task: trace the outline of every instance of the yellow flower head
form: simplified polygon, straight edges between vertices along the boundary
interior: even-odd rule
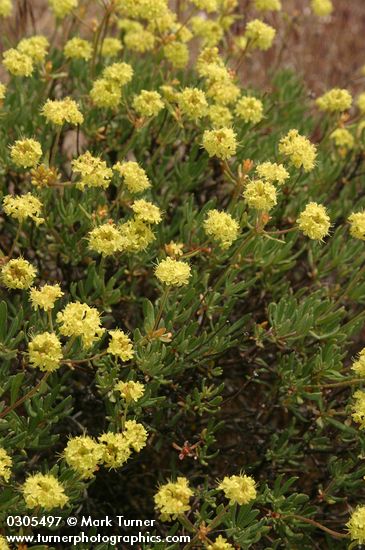
[[[279,152],[287,157],[289,157],[293,165],[297,168],[303,167],[304,171],[308,172],[314,169],[316,158],[316,147],[305,137],[299,134],[298,130],[294,129],[289,131],[287,135],[280,140],[279,147]]]
[[[220,244],[221,248],[226,249],[230,247],[233,242],[237,239],[239,231],[239,224],[230,214],[213,209],[209,211],[203,225],[205,232]]]
[[[142,28],[141,30],[127,32],[124,37],[124,42],[126,47],[130,50],[142,53],[153,50],[155,45],[156,39],[153,33],[149,31]]]
[[[181,111],[187,118],[195,121],[202,117],[206,116],[208,105],[206,98],[205,93],[197,88],[184,88],[178,96],[178,105]]]
[[[157,116],[160,111],[164,108],[164,104],[162,100],[161,95],[156,91],[152,91],[142,90],[139,95],[135,96],[132,103],[133,107],[140,116],[149,117]]]
[[[259,99],[252,97],[246,96],[248,97],[242,97],[237,103],[235,112],[237,116],[247,123],[258,124],[263,118],[263,104]]]
[[[106,37],[102,43],[101,54],[104,57],[114,57],[118,55],[121,50],[122,50],[123,46],[120,40],[116,38],[110,37]]]
[[[352,102],[352,96],[348,91],[344,89],[334,88],[324,94],[316,100],[316,104],[320,110],[325,111],[332,113],[341,113],[351,108]]]
[[[359,428],[364,431],[365,427],[365,392],[361,390],[357,390],[354,394],[353,397],[355,400],[353,404],[353,410],[352,417],[355,422],[360,424]]]
[[[224,68],[223,61],[219,55],[219,49],[216,47],[205,47],[199,54],[196,63],[196,69],[199,75],[206,77],[208,76],[212,65],[219,66]]]
[[[355,146],[355,141],[354,137],[347,129],[343,128],[338,128],[330,134],[330,138],[338,148],[343,148],[347,150],[351,149]]]
[[[78,0],[48,0],[48,2],[56,17],[61,19],[63,18],[72,12],[78,5]]]
[[[254,0],[254,7],[259,11],[280,11],[282,8],[281,1],[279,0]]]
[[[0,550],[11,550],[7,542],[6,538],[0,535]],[[0,1],[1,3],[1,0]]]
[[[220,129],[205,130],[203,137],[203,146],[210,157],[215,156],[225,161],[235,155],[237,147],[236,133],[230,128],[218,128]]]
[[[95,81],[92,88],[90,92],[90,96],[93,102],[97,107],[106,108],[113,108],[117,107],[121,100],[122,95],[121,91],[120,86],[115,80],[105,79],[107,78],[102,78]]]
[[[41,110],[42,115],[47,119],[47,121],[56,125],[61,126],[66,122],[73,125],[78,125],[83,124],[84,118],[78,107],[77,103],[69,97],[67,97],[62,100],[52,100],[48,99]]]
[[[235,102],[240,94],[240,89],[237,85],[233,83],[231,79],[225,80],[218,80],[212,83],[209,87],[207,91],[207,97],[208,97],[218,104],[225,105],[231,104]],[[223,122],[222,120],[221,127],[222,127]]]
[[[37,225],[44,222],[44,219],[39,216],[43,205],[39,200],[30,193],[20,196],[16,196],[6,195],[3,200],[3,207],[6,214],[22,223],[27,218],[31,218]]]
[[[177,243],[173,241],[169,242],[171,243],[165,244],[165,250],[167,255],[173,257],[171,258],[175,258],[183,255],[183,251],[184,245],[183,243]]]
[[[191,269],[188,263],[181,261],[175,260],[169,257],[160,262],[155,269],[155,274],[159,281],[169,286],[176,286],[178,287],[189,284],[189,279],[191,275]]]
[[[161,210],[157,206],[150,202],[143,199],[134,201],[131,207],[137,219],[149,224],[156,224],[160,223],[162,219]]]
[[[224,35],[224,30],[222,26],[218,20],[207,19],[206,17],[202,16],[197,16],[192,18],[191,23],[192,30],[194,35],[202,38],[203,46],[212,47],[217,45],[222,39]]]
[[[311,8],[314,14],[320,17],[324,17],[329,15],[333,12],[333,7],[332,0],[311,0]]]
[[[77,185],[78,188],[83,190],[86,186],[93,187],[100,187],[105,188],[109,186],[113,173],[112,169],[108,168],[106,162],[97,157],[92,156],[90,152],[87,151],[76,159],[74,159],[71,163],[74,173],[79,174],[81,178]]]
[[[12,0],[0,0],[0,17],[8,17],[11,15],[12,11]]]
[[[269,162],[263,162],[265,163],[258,164],[256,168],[256,172],[260,178],[268,182],[272,183],[276,182],[279,185],[283,185],[289,177],[289,173],[282,164],[273,163]]]
[[[51,510],[55,508],[63,508],[68,503],[69,499],[65,493],[64,488],[57,478],[51,474],[44,474],[38,473],[28,477],[22,487],[22,491],[27,508],[32,509],[39,507],[45,510]]]
[[[32,75],[34,68],[32,58],[26,54],[22,53],[15,49],[8,49],[3,54],[3,64],[10,73],[15,76],[22,76],[29,77]]]
[[[66,42],[64,49],[64,54],[66,58],[71,59],[82,59],[88,61],[92,56],[92,45],[89,41],[82,39],[79,37],[74,37]]]
[[[191,0],[191,1],[199,10],[203,10],[209,13],[212,12],[217,11],[218,7],[218,0]]]
[[[358,213],[353,213],[349,216],[348,220],[350,223],[350,233],[352,237],[362,240],[365,240],[365,212],[356,212]]]
[[[182,42],[175,41],[171,42],[164,47],[164,54],[167,60],[171,63],[174,68],[179,69],[184,68],[187,66],[189,59],[189,50],[186,44]]]
[[[231,112],[227,106],[216,104],[214,104],[209,106],[208,112],[208,116],[212,124],[213,128],[219,128],[223,126],[228,127],[230,126],[233,117]]]
[[[167,0],[116,0],[116,6],[119,12],[122,16],[126,16],[134,18],[140,18],[148,20],[153,20],[158,18],[163,17],[168,10],[168,4]]]
[[[70,467],[79,474],[81,478],[85,479],[92,478],[95,472],[98,468],[98,464],[102,461],[104,454],[104,450],[102,446],[96,442],[90,437],[83,434],[82,436],[74,437],[69,440],[63,454],[65,460]]]
[[[365,542],[365,506],[358,506],[353,512],[349,521],[347,524],[347,528],[348,528],[351,540],[355,540],[360,546]]]
[[[81,337],[84,348],[89,348],[97,340],[101,337],[105,330],[101,325],[100,315],[96,308],[90,307],[86,304],[78,302],[71,302],[62,311],[58,313],[56,319],[60,325],[60,333],[64,336],[73,337],[71,336]]]
[[[235,550],[233,546],[224,538],[220,535],[216,538],[216,539],[213,544],[207,546],[207,550]]]
[[[125,184],[129,192],[135,194],[143,192],[151,186],[151,184],[143,168],[140,167],[136,162],[132,161],[126,161],[128,162],[116,163],[112,168],[117,171],[124,179]]]
[[[190,489],[188,480],[184,477],[178,477],[176,482],[169,482],[161,486],[160,487],[154,497],[155,504],[161,515],[161,521],[170,521],[190,510],[189,500],[194,494],[192,490]]]
[[[4,448],[0,447],[0,478],[4,479],[6,482],[10,479],[11,473],[12,459],[9,455]]]
[[[26,289],[31,286],[36,275],[36,270],[29,262],[22,258],[18,258],[16,259],[12,259],[1,268],[1,281],[7,288],[12,289]]]
[[[34,309],[38,309],[38,307],[45,311],[49,311],[54,308],[55,301],[64,295],[59,284],[51,285],[47,284],[39,289],[33,288],[30,291],[30,298],[32,305]]]
[[[129,381],[126,382],[120,381],[114,387],[114,391],[119,391],[121,395],[126,402],[138,401],[142,397],[144,393],[145,389],[144,385],[139,382]]]
[[[330,224],[330,219],[324,206],[314,202],[309,202],[304,211],[300,215],[297,221],[299,229],[307,236],[311,239],[316,240],[323,240],[323,238],[329,234]]]
[[[112,255],[123,250],[123,239],[121,234],[114,224],[107,223],[95,228],[90,232],[88,236],[89,242],[89,248],[93,250],[102,255],[107,256]]]
[[[123,241],[123,247],[126,252],[136,253],[145,250],[156,238],[153,232],[150,228],[150,226],[145,223],[140,219],[132,219],[120,225],[119,229],[121,233]]]
[[[6,86],[4,84],[0,83],[0,108],[2,104],[2,102],[5,98],[6,92]]]
[[[123,433],[116,433],[109,432],[101,435],[98,439],[103,451],[102,461],[107,468],[114,469],[123,466],[131,456],[131,449]]]
[[[365,348],[363,348],[360,352],[357,359],[354,361],[351,368],[355,371],[358,376],[365,377]]]
[[[29,362],[33,368],[38,368],[42,371],[53,372],[60,367],[60,362],[62,359],[62,350],[61,343],[54,333],[45,332],[35,336],[29,344]]]
[[[276,34],[276,30],[269,25],[258,19],[256,19],[247,23],[246,30],[244,35],[248,42],[251,49],[267,50],[271,47]]]
[[[33,36],[29,38],[25,38],[20,41],[17,47],[18,51],[29,56],[34,63],[43,63],[47,54],[47,51],[49,47],[49,41],[45,36],[39,35],[37,36]]]
[[[120,86],[123,86],[129,83],[132,79],[134,73],[133,69],[131,65],[126,63],[121,62],[119,63],[114,63],[106,67],[103,71],[103,78],[114,82]]]
[[[255,180],[248,183],[243,194],[243,196],[247,202],[248,206],[253,209],[267,212],[274,207],[277,203],[277,197],[276,188],[272,184],[267,181],[259,180]]]
[[[236,504],[243,505],[248,503],[252,500],[256,498],[255,482],[253,478],[249,476],[241,474],[242,475],[235,475],[228,477],[224,477],[223,481],[218,485],[218,489],[223,491],[226,498],[230,500],[230,505]]]
[[[18,140],[10,147],[10,155],[12,160],[16,166],[25,168],[34,167],[38,164],[40,159],[42,155],[42,150],[41,146],[39,142],[31,138],[29,139]]]
[[[142,424],[138,423],[134,420],[130,420],[125,422],[125,430],[123,434],[128,444],[134,451],[139,452],[146,446],[146,442],[147,440],[148,434],[146,430]]]
[[[123,331],[119,329],[111,330],[110,329],[109,333],[111,337],[107,350],[108,353],[119,358],[122,362],[128,361],[132,359],[134,354],[133,348],[133,344],[130,338]]]

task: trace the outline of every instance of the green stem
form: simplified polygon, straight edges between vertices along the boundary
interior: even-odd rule
[[[166,286],[163,292],[160,302],[158,313],[156,317],[154,325],[153,330],[152,332],[156,331],[158,327],[161,320],[162,316],[166,303],[170,288]]]
[[[11,259],[17,244],[20,236],[21,228],[22,224],[20,223],[19,223],[15,237],[11,247],[8,254],[8,259]]]

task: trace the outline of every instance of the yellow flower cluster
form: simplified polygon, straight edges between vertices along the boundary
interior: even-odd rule
[[[358,213],[353,213],[349,216],[348,220],[350,223],[350,233],[352,237],[362,240],[365,240],[365,212],[356,212]]]
[[[53,372],[59,368],[62,357],[62,350],[61,343],[55,333],[44,332],[34,337],[29,344],[28,350],[29,352],[29,362],[33,368],[38,368],[42,371]]]
[[[299,229],[307,236],[311,239],[316,240],[323,240],[324,237],[328,235],[330,227],[330,219],[324,206],[314,202],[309,202],[304,211],[300,215],[297,221]]]
[[[241,474],[242,475],[235,475],[228,477],[229,476],[224,477],[223,481],[218,485],[218,489],[223,491],[226,498],[229,499],[231,505],[237,504],[242,505],[249,503],[251,500],[255,499],[257,494],[255,486],[255,482],[253,478],[249,476]]]
[[[95,341],[101,337],[105,330],[105,329],[101,327],[100,315],[96,308],[91,307],[86,304],[78,302],[70,302],[63,310],[57,314],[56,319],[60,326],[60,332],[63,336],[74,337],[81,337],[84,348],[90,348]]]
[[[365,391],[358,390],[352,395],[355,400],[353,406],[353,410],[352,417],[355,422],[360,424],[359,428],[364,431],[365,427]]]
[[[117,56],[120,51],[122,50],[123,46],[120,40],[116,38],[110,37],[106,37],[103,41],[102,43],[101,54],[103,57],[113,57]]]
[[[311,0],[311,8],[314,14],[320,17],[324,17],[329,15],[333,12],[333,7],[332,0]]]
[[[168,61],[170,61],[173,67],[177,69],[185,68],[189,61],[189,50],[186,44],[182,42],[174,41],[167,44],[164,48],[164,55]]]
[[[48,122],[52,123],[58,126],[62,126],[65,122],[74,125],[79,125],[83,123],[84,117],[80,111],[77,103],[69,97],[67,97],[62,100],[52,100],[48,99],[42,108],[41,112]]]
[[[189,119],[196,121],[205,116],[208,108],[208,105],[205,94],[203,91],[197,88],[184,88],[178,97],[178,105],[181,112]]]
[[[351,539],[356,541],[360,545],[365,544],[365,506],[358,506],[353,512],[349,521],[347,525]]]
[[[4,448],[0,447],[0,478],[4,479],[6,482],[10,479],[11,473],[12,459],[9,455]]]
[[[121,100],[122,95],[121,88],[115,80],[111,80],[104,78],[102,78],[95,81],[92,88],[90,92],[90,96],[93,102],[97,107],[104,108],[113,108],[117,107]]]
[[[87,479],[93,477],[94,474],[98,467],[98,464],[102,461],[104,453],[103,447],[90,437],[85,435],[72,438],[68,441],[66,448],[64,450],[63,455],[68,465],[79,474],[82,479]]]
[[[22,258],[18,258],[16,259],[12,259],[1,268],[1,281],[7,288],[12,289],[26,289],[31,286],[36,275],[36,269],[26,260]]]
[[[18,51],[30,57],[34,63],[38,64],[44,62],[49,47],[49,43],[48,39],[44,36],[40,35],[36,35],[29,38],[25,38],[20,41],[17,47]]]
[[[109,330],[109,334],[111,337],[107,350],[107,352],[114,356],[118,357],[122,362],[128,361],[133,358],[134,353],[133,349],[133,345],[131,339],[121,330],[119,329]]]
[[[119,86],[123,86],[129,83],[132,79],[134,72],[132,67],[129,63],[119,62],[118,63],[114,63],[108,66],[104,69],[102,74],[105,79],[112,81],[118,84]]]
[[[247,96],[240,98],[236,105],[235,114],[240,118],[246,123],[250,123],[255,124],[259,123],[263,118],[263,104],[259,99],[252,97]]]
[[[9,216],[17,220],[21,223],[28,217],[32,219],[38,225],[44,222],[44,218],[39,217],[42,207],[42,203],[30,193],[26,194],[21,196],[16,196],[6,195],[3,200],[3,204],[4,212]]]
[[[156,38],[150,31],[146,30],[142,27],[138,30],[134,30],[126,33],[124,37],[124,42],[126,47],[130,50],[142,53],[153,50],[156,42]]]
[[[357,375],[365,377],[365,348],[363,348],[360,352],[358,358],[354,362],[351,369],[355,371]]]
[[[316,148],[306,137],[299,134],[298,130],[294,129],[289,131],[287,135],[280,140],[279,147],[279,152],[288,157],[289,157],[293,165],[297,168],[303,167],[304,171],[308,172],[314,169],[316,158]]]
[[[94,157],[88,150],[84,154],[73,160],[71,164],[73,169],[73,173],[80,174],[81,180],[77,183],[77,187],[82,190],[87,186],[90,187],[100,187],[105,188],[109,186],[113,173],[112,169],[108,168],[106,162],[97,157]]]
[[[362,115],[363,114],[365,113],[365,93],[360,93],[358,97],[356,103]]]
[[[132,450],[139,452],[145,447],[148,435],[148,434],[143,425],[133,420],[125,422],[125,430],[121,433],[116,433],[109,432],[101,435],[98,439],[103,449],[103,462],[107,468],[116,468],[120,467],[128,460],[131,455]]]
[[[0,0],[0,17],[8,17],[11,15],[12,11],[12,0]]]
[[[32,305],[34,309],[38,309],[38,307],[45,311],[49,311],[54,308],[55,301],[64,295],[59,284],[50,285],[46,284],[39,289],[33,288],[30,291],[30,298]]]
[[[123,250],[124,246],[124,242],[121,233],[113,223],[107,223],[93,229],[88,236],[89,244],[89,248],[105,256],[112,255]]]
[[[256,19],[247,23],[245,33],[245,37],[250,48],[253,49],[257,49],[265,51],[271,47],[275,37],[276,33],[275,29],[269,25],[258,19]]]
[[[119,228],[123,241],[123,248],[125,252],[136,253],[144,250],[155,240],[155,236],[149,225],[145,223],[140,219],[132,219],[120,225]]]
[[[92,56],[92,44],[88,41],[79,37],[74,37],[66,42],[64,49],[64,54],[66,58],[71,59],[82,59],[88,61]]]
[[[270,183],[276,183],[279,185],[283,185],[289,177],[289,174],[285,167],[281,164],[273,163],[269,162],[265,162],[257,165],[256,172],[260,178]]]
[[[235,550],[233,546],[223,537],[220,534],[213,543],[214,544],[210,544],[207,546],[207,550]]]
[[[218,7],[218,1],[216,0],[191,0],[191,1],[198,9],[203,10],[209,13],[212,12],[217,11]]]
[[[277,204],[277,193],[275,188],[270,182],[261,180],[253,180],[248,183],[243,193],[243,197],[244,197],[249,207],[256,210],[268,212],[270,210]]]
[[[149,224],[156,224],[160,223],[162,219],[161,210],[157,206],[150,202],[143,199],[134,201],[131,207],[137,219]]]
[[[114,165],[113,169],[119,173],[124,179],[125,184],[129,192],[133,194],[141,193],[147,189],[151,186],[151,184],[144,169],[139,166],[136,162],[132,161],[128,161],[126,162],[119,162]]]
[[[37,141],[33,139],[24,139],[22,140],[18,140],[11,146],[10,151],[10,155],[12,160],[16,166],[26,168],[33,167],[37,165],[42,155],[42,151],[41,144]]]
[[[218,128],[220,129],[205,130],[203,137],[203,146],[210,157],[215,156],[225,161],[235,155],[237,147],[236,133],[230,128]]]
[[[347,129],[343,128],[338,128],[330,134],[330,139],[335,143],[336,147],[343,148],[349,150],[353,148],[355,144],[355,140],[353,136]]]
[[[38,508],[42,508],[45,510],[51,510],[55,508],[63,508],[68,503],[69,499],[65,492],[64,488],[55,476],[51,474],[45,474],[37,473],[28,477],[22,486],[22,490],[26,506],[30,509]]]
[[[229,127],[232,121],[233,116],[231,112],[228,108],[223,105],[215,104],[209,106],[208,111],[208,116],[212,125],[215,129],[219,128],[223,126],[225,127]]]
[[[17,76],[22,76],[29,77],[32,75],[34,68],[32,59],[28,55],[24,54],[13,48],[10,49],[3,52],[3,65],[12,75]]]
[[[281,1],[279,0],[254,0],[254,7],[259,11],[280,11],[282,8]]]
[[[145,391],[144,385],[139,382],[129,381],[125,382],[119,381],[114,388],[115,391],[119,391],[124,400],[128,403],[134,401],[138,401],[143,395]]]
[[[159,281],[169,286],[175,286],[179,287],[188,284],[191,273],[191,269],[188,263],[181,261],[175,260],[169,257],[160,262],[155,269],[155,274]]]
[[[136,452],[140,452],[146,445],[148,434],[146,430],[142,424],[138,423],[134,420],[128,420],[125,424],[125,429],[123,433],[129,446]]]
[[[335,88],[330,90],[316,100],[316,103],[320,110],[325,111],[332,113],[340,113],[350,109],[352,102],[352,96],[348,91],[344,89]]]
[[[157,116],[160,111],[164,108],[164,104],[162,100],[161,95],[156,91],[152,91],[142,90],[139,95],[135,96],[132,103],[133,107],[137,113],[141,116],[146,117],[152,117]]]
[[[72,12],[78,5],[78,0],[48,0],[48,2],[54,13],[56,17],[61,19],[63,18]]]
[[[226,249],[230,247],[233,242],[237,239],[239,231],[239,224],[229,213],[223,212],[214,209],[209,211],[203,224],[205,232],[220,244],[221,248]]]
[[[190,510],[189,500],[194,494],[192,490],[190,489],[188,481],[185,477],[178,477],[176,482],[169,482],[161,486],[154,497],[155,504],[161,515],[161,521],[170,521]]]

